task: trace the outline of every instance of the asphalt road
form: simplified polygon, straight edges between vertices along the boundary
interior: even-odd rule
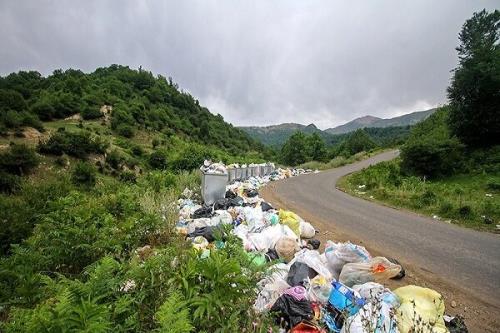
[[[397,156],[398,151],[389,151],[372,157],[366,160],[342,167],[273,183],[273,192],[278,198],[331,224],[332,229],[346,235],[353,235],[357,239],[362,239],[365,246],[375,249],[379,252],[399,259],[403,262],[412,263],[445,279],[452,284],[473,292],[484,300],[495,305],[500,305],[500,239],[499,235],[475,231],[444,222],[421,216],[407,211],[399,210],[350,196],[336,188],[336,182],[343,176],[379,162],[392,159]]]

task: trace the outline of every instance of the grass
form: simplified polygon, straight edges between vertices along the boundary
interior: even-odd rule
[[[383,162],[342,178],[338,184],[339,188],[353,195],[369,200],[379,201],[394,207],[405,208],[440,220],[483,231],[499,232],[495,225],[500,224],[500,174],[494,173],[461,174],[435,180],[426,180],[418,177],[402,175],[399,169],[399,159],[387,162]]]

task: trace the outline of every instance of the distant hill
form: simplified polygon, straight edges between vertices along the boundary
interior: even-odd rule
[[[322,131],[313,124],[305,125],[294,123],[285,123],[276,125],[261,127],[255,126],[239,127],[253,138],[268,146],[280,147],[295,131],[300,131],[308,134],[317,133],[321,135],[327,144],[334,145],[345,139],[345,134],[360,128],[366,128],[369,135],[379,144],[385,144],[389,142],[394,142],[406,136],[409,131],[410,126],[415,124],[431,115],[437,109],[430,109],[430,110],[415,112],[401,116],[388,119],[384,119],[372,116],[367,116],[361,117],[340,126]]]
[[[299,124],[293,123],[283,123],[283,124],[261,127],[256,126],[244,127],[239,127],[244,131],[250,135],[253,138],[261,142],[266,145],[271,146],[281,146],[294,132],[299,131],[309,134],[316,133],[320,134],[327,142],[329,138],[329,134],[324,132],[316,127],[314,124],[306,125]]]
[[[325,132],[332,134],[341,134],[350,132],[360,128],[374,128],[372,127],[380,128],[402,126],[413,125],[426,118],[436,111],[436,108],[428,110],[415,112],[401,116],[392,118],[386,119],[370,116],[366,116],[355,119],[345,124],[332,128],[326,129]]]

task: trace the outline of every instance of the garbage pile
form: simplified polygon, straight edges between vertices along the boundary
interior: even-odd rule
[[[293,212],[274,208],[259,196],[259,189],[270,181],[286,178],[310,172],[305,170],[278,169],[265,176],[232,181],[226,186],[224,198],[219,199],[210,205],[202,205],[189,198],[179,199],[179,218],[177,230],[191,240],[192,246],[200,251],[200,258],[207,258],[210,254],[209,243],[218,242],[217,229],[222,225],[232,225],[232,233],[239,237],[253,264],[258,265],[270,265],[267,276],[257,284],[258,295],[253,306],[256,313],[269,313],[274,317],[282,332],[340,332],[344,333],[379,332],[448,332],[447,326],[456,318],[444,316],[444,303],[440,294],[430,289],[410,285],[391,291],[382,284],[390,279],[402,279],[405,274],[404,269],[396,260],[383,257],[373,257],[364,247],[348,242],[328,241],[323,252],[319,251],[321,243],[316,237],[317,232],[312,225]],[[226,168],[221,163],[203,165],[205,169],[217,172]],[[463,330],[453,332],[467,332],[465,325]]]

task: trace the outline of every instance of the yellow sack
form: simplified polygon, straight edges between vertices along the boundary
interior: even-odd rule
[[[279,214],[280,223],[287,225],[300,239],[300,222],[301,218],[296,214],[290,211],[287,211],[280,209]]]
[[[437,292],[431,289],[412,285],[399,288],[393,291],[398,297],[401,304],[397,310],[398,324],[398,328],[401,333],[414,332],[421,332],[444,333],[448,332],[445,326],[443,317],[445,309],[444,301],[441,295]]]

